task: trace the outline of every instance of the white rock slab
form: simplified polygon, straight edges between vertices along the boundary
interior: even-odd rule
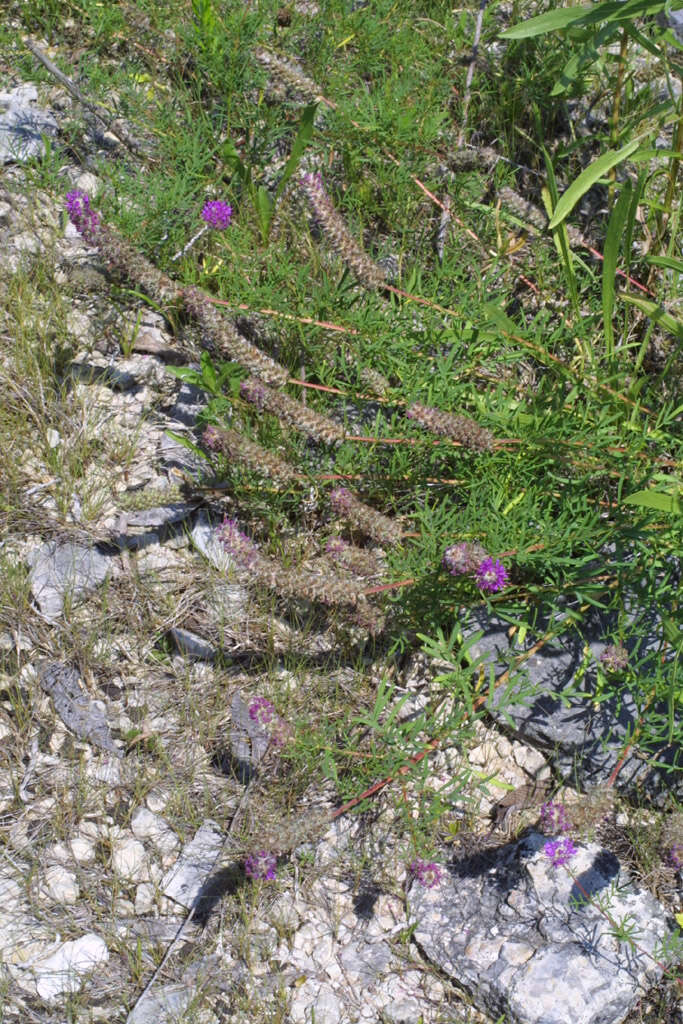
[[[177,862],[165,875],[161,883],[161,888],[165,896],[189,909],[194,905],[205,883],[211,874],[223,847],[224,837],[219,825],[208,818],[200,827],[191,841],[185,845]]]
[[[87,974],[109,961],[109,952],[103,939],[94,933],[87,933],[78,939],[65,942],[47,958],[34,961],[27,966],[34,977],[36,990],[39,997],[49,1003],[56,1002],[64,993],[74,993],[80,990]]]
[[[80,894],[79,886],[76,876],[61,865],[52,865],[45,871],[45,890],[50,899],[56,903],[68,905],[76,903]]]
[[[160,816],[141,806],[136,809],[132,816],[131,823],[131,830],[137,839],[150,841],[163,856],[167,856],[179,849],[180,842],[176,834],[165,820]]]
[[[9,91],[0,93],[0,163],[22,162],[32,157],[41,157],[46,149],[43,135],[54,137],[57,132],[57,123],[52,113],[34,105],[38,95],[35,85],[25,83]]]
[[[141,882],[147,881],[149,877],[147,853],[144,846],[139,840],[132,838],[122,838],[112,841],[112,866],[116,874],[129,881]]]

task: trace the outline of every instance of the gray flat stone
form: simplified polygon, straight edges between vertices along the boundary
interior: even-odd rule
[[[201,512],[190,535],[194,545],[215,568],[222,572],[226,572],[235,567],[235,561],[217,537],[216,525],[205,512]]]
[[[126,1019],[126,1024],[177,1024],[181,1021],[187,1019],[185,1015],[190,1005],[197,1002],[203,992],[212,985],[221,966],[218,957],[206,957],[187,968],[179,982],[155,985],[140,999]]]
[[[647,761],[637,747],[626,750],[641,718],[633,694],[624,689],[615,697],[598,704],[576,695],[560,698],[558,694],[570,687],[580,668],[584,675],[582,687],[589,690],[594,679],[600,655],[608,644],[605,640],[616,626],[613,619],[597,610],[587,616],[580,633],[570,627],[531,656],[516,671],[513,666],[521,651],[510,649],[507,633],[508,624],[482,609],[473,610],[463,631],[467,638],[477,637],[469,647],[470,655],[493,667],[496,678],[511,668],[509,684],[496,690],[490,711],[500,725],[513,728],[519,739],[543,751],[566,780],[587,790],[606,784],[619,763],[619,770],[614,783],[617,790],[629,796],[646,794],[657,805],[663,805],[671,796],[683,797],[683,754],[679,748],[661,743],[652,750],[654,764]],[[639,616],[637,634],[644,637],[637,648],[630,642],[631,661],[643,674],[655,671],[660,653],[661,624],[656,613],[630,610],[633,621]],[[584,662],[584,649],[588,644],[594,661],[586,668]],[[527,639],[527,649],[537,640],[535,636]],[[546,629],[538,628],[537,634],[542,636]]]
[[[523,840],[494,851],[454,861],[435,888],[424,888],[415,880],[408,893],[408,917],[417,924],[413,935],[430,960],[468,991],[478,1008],[496,1017],[503,1013],[508,1024],[620,1024],[642,992],[659,979],[663,970],[656,960],[656,946],[670,934],[665,912],[650,894],[637,888],[614,856],[593,843],[580,847],[567,868],[553,866],[542,850],[548,838],[533,832]],[[594,904],[586,900],[584,892],[594,899],[608,900],[612,920],[633,922],[635,945],[618,942],[611,933],[612,925]]]
[[[200,827],[191,841],[184,846],[177,862],[166,874],[162,880],[161,887],[164,894],[171,899],[189,909],[194,905],[213,870],[223,846],[224,836],[218,824],[207,819]]]
[[[217,655],[217,650],[210,642],[205,640],[194,632],[180,627],[175,627],[170,630],[170,635],[180,652],[192,658],[209,662],[213,662]]]
[[[124,754],[116,745],[111,734],[105,713],[100,703],[92,700],[82,685],[78,671],[60,662],[52,662],[42,665],[39,676],[42,689],[51,696],[56,711],[66,726],[80,738],[88,741],[103,750],[120,758]]]
[[[127,525],[131,527],[143,527],[155,529],[180,522],[189,517],[196,507],[196,503],[182,502],[178,501],[155,507],[126,514]]]
[[[45,149],[44,136],[56,137],[58,125],[52,113],[34,105],[38,94],[35,86],[31,84],[23,84],[7,92],[0,92],[0,163],[23,162],[31,158],[43,156]]]
[[[95,547],[76,541],[49,541],[39,546],[29,556],[31,590],[45,618],[55,620],[62,614],[66,597],[77,599],[103,583],[112,569],[112,558],[99,552]]]

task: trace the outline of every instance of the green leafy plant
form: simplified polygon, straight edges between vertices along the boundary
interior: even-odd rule
[[[277,204],[289,181],[296,171],[303,155],[312,137],[317,103],[312,103],[307,106],[303,112],[290,154],[273,195],[262,185],[254,183],[252,167],[241,159],[234,144],[230,141],[223,146],[221,153],[223,160],[232,167],[251,200],[257,218],[263,246],[267,245]]]

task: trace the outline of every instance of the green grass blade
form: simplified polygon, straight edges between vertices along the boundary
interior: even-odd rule
[[[564,28],[583,17],[592,10],[592,5],[587,5],[553,10],[537,16],[500,33],[500,38],[511,39],[523,39],[559,30]]]
[[[615,285],[617,264],[620,242],[627,217],[630,209],[633,190],[631,182],[627,181],[610,217],[604,248],[604,259],[602,273],[602,306],[606,353],[607,358],[612,359],[614,352],[614,329],[612,319],[615,302]]]
[[[573,258],[565,225],[561,223],[553,232],[554,239],[564,266],[571,299],[575,314],[579,316],[579,299]],[[548,178],[547,200],[546,205],[549,218],[552,218],[553,213],[557,208],[559,194],[554,170],[550,156],[544,147],[543,152]]]
[[[648,256],[647,260],[649,264],[666,268],[671,269],[679,273],[683,274],[683,261],[670,256]]]
[[[313,135],[314,120],[318,102],[308,105],[305,109],[301,119],[300,126],[293,144],[290,155],[284,168],[282,177],[275,192],[275,202],[278,199],[292,175],[296,170],[303,154]]]
[[[683,341],[683,322],[665,311],[666,310],[655,302],[639,298],[631,295],[623,294],[621,297],[624,301],[634,305],[642,311],[650,318],[675,336],[679,341]]]
[[[640,138],[628,143],[619,150],[609,150],[587,167],[567,189],[559,199],[549,226],[551,230],[557,227],[566,218],[586,192],[595,184],[611,169],[629,157],[640,146]]]

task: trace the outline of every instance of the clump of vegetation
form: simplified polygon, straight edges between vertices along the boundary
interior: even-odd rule
[[[475,13],[420,3],[327,4],[314,19],[294,7],[284,21],[273,4],[241,5],[193,0],[191,16],[172,3],[136,4],[137,34],[130,34],[126,4],[24,2],[14,10],[27,32],[42,33],[58,48],[65,38],[64,7],[87,48],[80,81],[97,104],[116,91],[120,113],[150,149],[148,159],[122,149],[93,161],[102,186],[98,198],[70,189],[64,210],[118,280],[177,324],[198,327],[202,352],[199,364],[174,371],[206,392],[207,404],[193,449],[206,462],[206,474],[187,487],[222,483],[231,505],[218,534],[242,578],[258,592],[306,610],[309,622],[332,630],[346,659],[379,652],[391,664],[421,648],[444,665],[420,714],[402,717],[405,698],[387,674],[377,688],[311,707],[278,751],[299,780],[321,772],[334,783],[343,808],[362,807],[386,782],[416,780],[421,814],[405,813],[415,877],[432,886],[439,866],[421,859],[445,828],[445,816],[472,786],[467,772],[438,792],[424,785],[432,751],[465,744],[487,711],[518,699],[526,655],[571,632],[587,647],[585,664],[560,697],[616,707],[628,692],[639,712],[631,743],[664,769],[677,778],[683,746],[680,608],[683,334],[680,165],[683,154],[681,32],[663,3],[598,4],[541,14],[516,4],[511,22],[491,7],[476,27],[477,51],[469,63]],[[470,652],[483,616],[504,624],[511,635],[510,668],[497,680]],[[273,880],[276,854],[261,848],[247,858],[248,877]],[[53,156],[32,169],[39,187],[65,194]],[[11,43],[24,74],[45,75],[15,37]],[[547,852],[557,866],[570,859],[572,843],[566,836]],[[591,659],[589,639],[607,645],[602,659]],[[116,45],[116,64],[99,59]]]

